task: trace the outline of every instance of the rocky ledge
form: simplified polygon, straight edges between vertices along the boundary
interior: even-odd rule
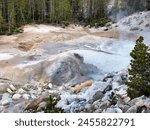
[[[118,72],[114,72],[106,74],[95,81],[91,78],[86,76],[94,71],[89,70],[96,70],[96,67],[83,63],[83,57],[77,54],[71,54],[64,56],[57,59],[55,61],[48,69],[49,75],[49,81],[41,82],[37,82],[34,84],[28,84],[22,85],[16,84],[6,79],[0,79],[0,112],[14,112],[18,113],[23,112],[44,112],[43,109],[46,105],[48,101],[48,97],[51,96],[59,100],[56,107],[60,108],[64,110],[64,112],[71,113],[78,113],[82,112],[91,113],[133,113],[150,112],[150,98],[143,96],[134,99],[130,99],[127,94],[127,87],[125,84],[127,80],[128,76],[127,70],[123,70]]]
[[[150,111],[150,98],[148,98],[144,96],[139,97],[131,100],[128,96],[127,93],[127,87],[125,84],[127,80],[128,74],[126,70],[121,70],[123,71],[106,74],[103,78],[102,78],[97,81],[94,81],[92,85],[83,89],[78,93],[69,92],[62,95],[61,94],[61,99],[58,103],[57,106],[63,108],[65,112],[73,112],[71,113],[78,112],[107,113],[145,113],[149,113]]]

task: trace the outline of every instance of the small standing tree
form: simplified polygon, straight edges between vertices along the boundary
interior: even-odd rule
[[[129,70],[129,81],[127,82],[128,88],[128,96],[131,98],[133,98],[144,95],[146,96],[150,96],[150,50],[148,46],[143,43],[144,39],[141,35],[138,40],[137,38],[136,44],[134,48],[130,54],[131,58],[132,56],[131,64],[130,62],[131,68]]]

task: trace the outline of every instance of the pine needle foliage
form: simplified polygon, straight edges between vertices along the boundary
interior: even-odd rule
[[[148,96],[150,96],[150,50],[148,45],[144,44],[144,39],[141,35],[136,41],[136,44],[134,48],[130,54],[131,58],[132,56],[131,64],[130,62],[131,68],[127,71],[129,71],[129,81],[127,82],[128,88],[128,95],[131,99],[132,98],[138,97],[143,95]]]

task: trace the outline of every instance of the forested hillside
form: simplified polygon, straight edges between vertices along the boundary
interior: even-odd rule
[[[8,33],[12,33],[16,28],[21,26],[22,25],[30,23],[47,23],[64,24],[68,24],[72,22],[89,23],[94,23],[102,18],[106,18],[106,5],[109,0],[0,0],[0,34]]]

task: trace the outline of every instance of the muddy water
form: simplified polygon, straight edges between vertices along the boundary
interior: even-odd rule
[[[105,46],[101,44],[97,44],[97,46],[92,47],[92,44],[88,49],[82,48],[84,49],[80,49],[69,51],[69,53],[77,53],[84,57],[84,61],[89,64],[92,64],[98,67],[100,71],[101,74],[109,73],[114,72],[121,71],[119,70],[126,69],[128,67],[131,59],[130,55],[129,55],[134,46],[134,42],[130,41],[122,41],[118,40],[120,41],[115,41],[110,44],[107,45],[107,43]]]

